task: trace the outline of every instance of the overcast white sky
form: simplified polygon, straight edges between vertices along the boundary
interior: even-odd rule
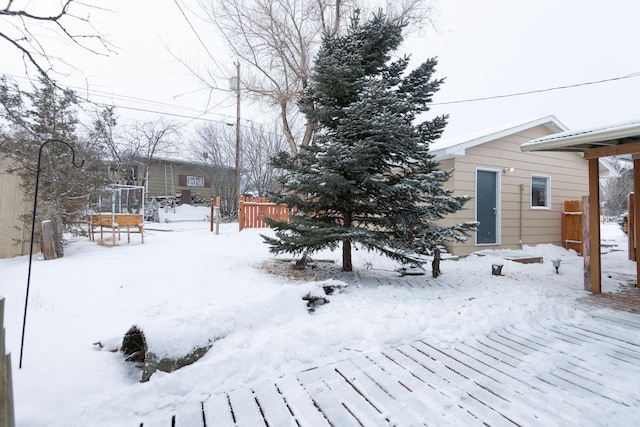
[[[411,53],[416,63],[434,55],[439,58],[438,77],[446,77],[446,83],[435,98],[434,113],[451,115],[445,136],[453,136],[523,119],[535,118],[552,114],[572,130],[639,119],[640,76],[561,90],[482,101],[454,103],[449,102],[526,92],[629,76],[640,72],[640,57],[637,53],[640,39],[640,2],[636,0],[547,0],[525,1],[501,0],[438,0],[438,32],[428,31],[408,41],[400,53]],[[182,58],[193,63],[210,64],[209,58],[173,0],[113,0],[108,3],[112,13],[92,12],[92,19],[99,30],[119,48],[119,54],[107,58],[74,51],[70,61],[78,69],[58,80],[84,94],[87,81],[91,99],[116,103],[120,118],[155,119],[159,114],[136,111],[143,110],[232,122],[235,112],[235,96],[232,92],[215,91],[209,94],[167,50],[167,44]],[[215,34],[187,9],[199,11],[196,0],[179,0],[212,54],[229,75],[233,75],[235,58],[227,54],[223,47],[215,44]],[[0,42],[0,73],[24,77],[20,55]],[[242,117],[263,123],[269,121],[245,101]],[[175,120],[192,125],[195,121],[173,116]],[[221,80],[219,86],[226,88],[227,82]]]

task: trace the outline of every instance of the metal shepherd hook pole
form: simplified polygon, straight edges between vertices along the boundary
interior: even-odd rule
[[[70,144],[64,141],[56,139],[50,139],[41,144],[39,149],[37,166],[33,208],[31,230],[30,252],[29,257],[28,272],[25,302],[20,351],[19,366],[21,370],[22,366],[24,342],[27,314],[30,284],[33,251],[33,247],[35,232],[35,227],[37,203],[39,181],[40,171],[42,152],[45,145],[52,142],[58,142],[64,144],[70,148],[72,152],[72,162],[73,166],[80,168],[84,165],[84,159],[78,166],[75,162],[75,150]]]

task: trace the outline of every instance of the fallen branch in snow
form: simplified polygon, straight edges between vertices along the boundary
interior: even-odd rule
[[[169,373],[181,368],[192,364],[204,356],[211,347],[213,343],[203,347],[196,348],[185,356],[178,358],[160,358],[154,353],[148,350],[147,343],[143,332],[135,324],[127,332],[124,336],[122,345],[120,350],[124,353],[126,361],[136,363],[136,367],[140,368],[142,372],[141,382],[147,382],[156,371],[160,371]]]
[[[212,344],[208,345],[208,346],[196,348],[190,353],[185,356],[176,359],[166,358],[158,359],[157,355],[151,352],[147,353],[142,374],[141,382],[147,382],[155,371],[160,371],[169,373],[194,363],[205,355],[212,346]]]
[[[326,295],[332,295],[336,290],[340,290],[345,288],[346,286],[347,285],[333,284],[327,284],[322,286],[323,290]]]
[[[306,301],[307,301],[307,306],[308,310],[310,313],[315,312],[316,308],[322,305],[329,303],[330,301],[329,299],[321,296],[317,296],[311,295],[310,293],[306,295],[301,298]]]
[[[319,289],[310,292],[303,296],[301,300],[307,301],[307,308],[309,313],[315,312],[316,308],[330,302],[325,296],[333,295],[335,291],[339,292],[346,287],[346,285],[337,283],[326,282],[320,285],[324,294],[324,295],[319,294]]]
[[[425,270],[421,267],[415,266],[410,266],[407,268],[408,267],[403,267],[399,268],[396,270],[399,274],[401,277],[407,275],[424,275],[426,274]]]

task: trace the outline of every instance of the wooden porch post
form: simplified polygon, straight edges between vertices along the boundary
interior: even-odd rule
[[[599,213],[600,209],[599,186],[599,158],[589,158],[589,202],[589,225],[590,237],[589,241],[590,251],[590,259],[588,265],[585,258],[585,270],[585,278],[589,277],[591,293],[601,293],[601,266],[600,243],[600,230]],[[589,284],[585,283],[585,288]]]
[[[584,268],[583,288],[587,291],[591,291],[591,253],[590,224],[589,217],[590,209],[589,195],[587,195],[582,197],[582,247],[581,254],[583,258]]]
[[[640,217],[640,198],[639,194],[640,186],[640,159],[634,158],[633,162],[634,170],[634,195],[635,193],[633,210],[634,230],[635,253],[636,267],[636,287],[639,287],[640,269],[640,244],[638,244],[640,241],[640,222],[638,222]],[[631,231],[629,228],[629,234]]]
[[[628,209],[627,220],[627,225],[628,249],[628,259],[632,261],[636,261],[635,228],[635,193],[631,192],[628,196],[628,201],[627,205]]]
[[[245,209],[244,202],[245,198],[244,197],[240,197],[238,214],[239,222],[239,231],[242,231],[245,226],[244,221],[245,223]]]

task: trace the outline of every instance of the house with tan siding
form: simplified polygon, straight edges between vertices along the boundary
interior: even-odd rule
[[[9,166],[9,159],[0,156],[0,258],[5,258],[29,254],[29,249],[30,229],[28,230],[23,220],[22,216],[31,212],[31,209],[24,200],[24,193],[20,186],[20,178],[15,174],[11,174],[6,171]]]
[[[470,221],[479,221],[479,229],[465,242],[447,244],[447,250],[454,255],[465,256],[484,249],[520,249],[525,245],[534,245],[546,243],[561,245],[562,213],[565,200],[577,200],[588,194],[588,164],[579,153],[522,152],[521,145],[531,140],[566,131],[565,127],[554,115],[503,126],[473,134],[436,142],[431,145],[430,151],[440,163],[441,169],[453,169],[453,175],[446,185],[454,190],[454,194],[473,196],[463,209],[441,221],[446,225]]]

